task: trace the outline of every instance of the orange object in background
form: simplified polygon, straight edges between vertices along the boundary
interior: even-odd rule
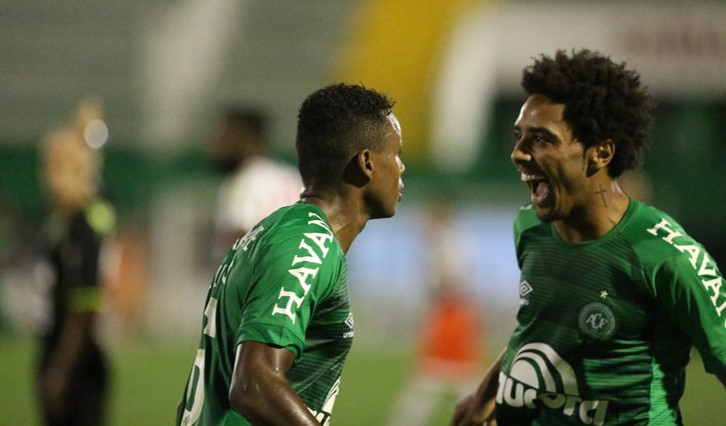
[[[436,296],[429,311],[421,340],[420,363],[419,369],[422,375],[444,378],[454,381],[459,380],[468,380],[480,370],[484,351],[484,332],[481,322],[481,316],[476,307],[462,295],[453,292],[446,294],[440,294]]]

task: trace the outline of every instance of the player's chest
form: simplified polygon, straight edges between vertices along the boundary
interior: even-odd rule
[[[535,329],[544,325],[558,326],[560,333],[567,334],[567,340],[578,341],[606,341],[613,338],[634,339],[644,339],[651,325],[652,314],[656,307],[652,297],[647,290],[641,274],[632,269],[632,264],[607,262],[597,253],[584,252],[579,255],[566,255],[534,251],[521,259],[522,273],[519,286],[520,302],[518,319],[521,326]]]

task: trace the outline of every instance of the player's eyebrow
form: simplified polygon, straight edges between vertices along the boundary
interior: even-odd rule
[[[536,134],[539,135],[543,135],[549,138],[550,139],[556,139],[557,135],[548,129],[543,127],[533,127],[529,129],[530,133]]]
[[[558,139],[557,135],[548,129],[544,127],[538,126],[533,126],[531,127],[527,127],[527,133],[537,135],[544,136],[550,139]],[[521,126],[515,125],[513,130],[516,132],[523,133]]]

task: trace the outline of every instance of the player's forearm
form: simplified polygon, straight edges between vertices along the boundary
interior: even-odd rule
[[[499,373],[501,368],[504,352],[502,353],[489,368],[476,391],[468,396],[455,407],[453,415],[451,419],[450,426],[468,426],[485,424],[490,425],[496,425],[495,414],[495,400]]]
[[[498,383],[498,378],[501,368],[504,355],[504,350],[492,364],[487,371],[475,394],[475,397],[478,403],[482,406],[486,405],[489,402],[495,399]]]
[[[318,426],[320,425],[299,396],[284,378],[271,380],[251,381],[244,384],[233,383],[229,395],[230,405],[254,425],[281,425]]]

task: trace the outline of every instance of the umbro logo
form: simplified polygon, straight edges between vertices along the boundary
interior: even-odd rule
[[[520,297],[523,297],[527,295],[533,291],[533,290],[532,286],[526,281],[524,281],[520,283],[519,287],[519,291]]]

